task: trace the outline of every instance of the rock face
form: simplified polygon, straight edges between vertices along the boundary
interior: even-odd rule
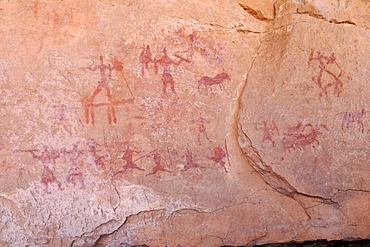
[[[127,246],[145,244],[151,246],[201,246],[244,245],[320,239],[370,238],[370,86],[370,2],[362,0],[324,1],[273,0],[263,1],[190,0],[96,1],[0,1],[1,38],[0,55],[1,120],[0,125],[0,246]]]

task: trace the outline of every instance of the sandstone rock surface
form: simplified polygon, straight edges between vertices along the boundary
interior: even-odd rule
[[[370,88],[370,2],[362,0],[324,1],[272,0],[264,1],[242,0],[194,1],[162,0],[48,1],[44,0],[18,1],[0,0],[0,95],[0,246],[129,246],[145,244],[151,246],[197,246],[246,245],[319,239],[364,239],[370,237]]]

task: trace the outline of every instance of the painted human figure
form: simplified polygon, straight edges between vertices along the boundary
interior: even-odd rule
[[[215,163],[220,165],[224,168],[225,172],[227,172],[226,165],[225,167],[225,162],[223,160],[226,156],[226,152],[222,149],[220,145],[219,145],[213,149],[214,153],[214,156],[212,157],[206,157],[209,159],[215,162]]]
[[[124,143],[124,151],[121,157],[126,163],[123,167],[123,172],[125,172],[129,169],[136,169],[141,171],[145,171],[145,169],[139,167],[134,163],[133,156],[136,153],[140,153],[139,151],[135,151],[131,149],[130,148],[128,143]]]
[[[57,159],[60,157],[60,153],[52,148],[51,150],[46,146],[45,145],[43,149],[40,154],[36,154],[36,150],[32,150],[26,151],[30,153],[31,153],[32,157],[42,162],[43,166],[43,171],[41,181],[45,186],[45,192],[49,194],[50,194],[49,189],[49,184],[56,182],[58,186],[62,191],[62,186],[60,181],[57,179],[52,170],[52,167],[54,167]]]
[[[319,72],[317,77],[313,77],[312,79],[317,85],[321,90],[320,96],[324,95],[328,97],[328,89],[334,86],[334,94],[338,97],[343,90],[343,82],[340,77],[343,77],[344,71],[336,61],[335,55],[333,52],[330,56],[326,56],[320,52],[315,52],[317,53],[316,57],[312,49],[309,58],[309,66],[313,60],[318,61]],[[325,78],[325,74],[333,80],[330,81],[323,81]]]
[[[273,139],[274,132],[275,133],[279,135],[280,134],[278,128],[275,123],[276,122],[269,123],[265,120],[263,120],[262,123],[259,123],[255,124],[255,129],[259,131],[260,130],[264,131],[263,132],[262,140],[262,144],[266,141],[268,141],[272,143],[273,147],[275,147],[275,142]]]
[[[169,170],[164,167],[161,163],[162,158],[160,154],[157,152],[153,154],[153,158],[155,166],[153,167],[152,172],[146,175],[146,176],[153,175],[161,171],[166,172],[173,172]]]
[[[190,169],[197,168],[203,168],[200,165],[193,161],[193,153],[187,149],[184,155],[186,162],[186,163],[183,169],[182,170],[182,171],[186,171]]]
[[[145,68],[147,71],[149,68],[149,64],[154,62],[154,58],[153,60],[151,50],[149,45],[143,45],[143,48],[140,54],[139,59],[140,63],[142,64],[141,69],[141,73],[144,77]]]
[[[198,125],[198,132],[197,136],[198,144],[201,145],[201,137],[205,138],[206,139],[210,142],[211,142],[211,140],[208,135],[207,132],[205,124],[208,123],[210,123],[210,121],[203,117],[198,118],[200,119],[192,120],[192,123],[194,123]]]
[[[105,88],[107,98],[109,102],[107,110],[109,124],[117,122],[116,113],[113,102],[113,99],[108,79],[110,79],[114,68],[112,65],[108,64],[108,65],[104,64],[103,57],[104,56],[100,56],[100,65],[90,66],[86,68],[92,71],[100,70],[100,80],[98,81],[98,85],[95,90],[91,96],[84,99],[85,109],[86,123],[89,123],[90,116],[93,125],[95,121],[95,110],[94,101],[97,95]]]
[[[157,59],[154,60],[154,65],[155,73],[158,73],[158,65],[160,65],[162,69],[162,78],[161,78],[163,86],[162,91],[163,89],[163,93],[166,93],[168,84],[170,87],[172,92],[176,94],[175,88],[174,81],[173,77],[171,73],[171,65],[180,65],[183,61],[188,62],[190,62],[188,60],[179,56],[176,56],[181,60],[177,61],[173,60],[168,56],[166,47],[161,51],[163,52],[163,56],[161,58]]]
[[[97,148],[98,145],[95,140],[91,139],[90,139],[87,144],[88,146],[88,151],[92,156],[96,165],[101,168],[105,168],[104,157],[105,159],[104,155],[99,155],[98,152],[99,150]]]
[[[69,158],[71,163],[71,167],[69,171],[66,179],[68,183],[72,183],[75,187],[76,184],[76,180],[78,180],[80,184],[81,188],[84,188],[84,178],[83,173],[79,166],[80,159],[82,154],[84,152],[78,149],[78,145],[76,142],[73,146],[72,150],[66,151],[65,150],[65,154],[70,157]]]

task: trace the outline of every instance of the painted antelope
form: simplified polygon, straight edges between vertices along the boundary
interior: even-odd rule
[[[200,89],[200,85],[204,85],[208,92],[208,87],[210,87],[214,85],[219,85],[220,89],[224,89],[224,87],[223,82],[226,80],[230,80],[230,76],[226,73],[223,72],[218,74],[214,77],[204,76],[199,80],[198,81],[198,89]]]

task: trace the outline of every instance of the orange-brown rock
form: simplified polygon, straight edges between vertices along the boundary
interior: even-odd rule
[[[370,106],[368,81],[370,77],[370,1],[312,1],[285,0],[263,1],[241,0],[194,1],[163,0],[123,1],[114,0],[98,1],[0,1],[0,78],[1,97],[0,117],[0,246],[129,246],[145,244],[151,246],[196,246],[247,245],[320,239],[364,239],[370,236]]]

